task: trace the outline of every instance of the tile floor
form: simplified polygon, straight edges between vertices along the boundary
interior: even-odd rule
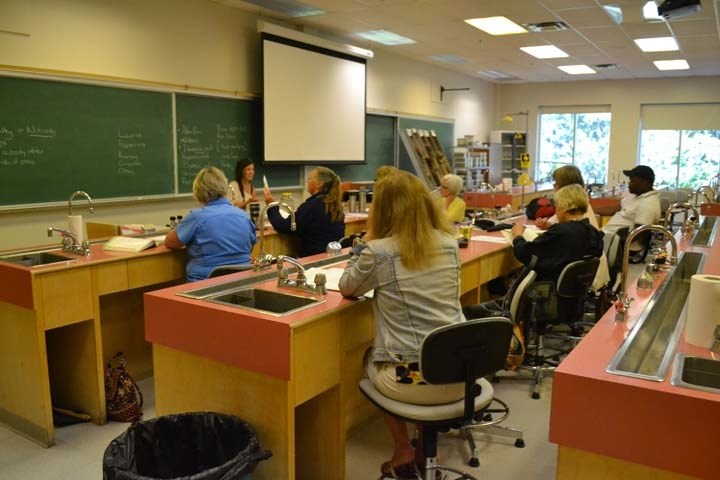
[[[463,441],[455,433],[441,436],[439,451],[441,463],[460,468],[466,468],[479,478],[499,480],[529,479],[540,480],[555,478],[556,446],[547,442],[550,399],[552,379],[548,377],[542,385],[542,399],[530,400],[528,380],[504,379],[494,385],[497,395],[510,405],[512,412],[505,424],[525,431],[526,448],[515,448],[512,439],[476,433],[475,437],[480,451],[480,468],[466,467],[467,450]],[[0,425],[0,480],[100,480],[102,476],[102,456],[108,443],[127,428],[127,424],[112,422],[104,426],[81,424],[56,429],[56,446],[46,449]],[[378,478],[380,464],[391,455],[391,440],[379,418],[356,432],[348,439],[346,461],[346,480],[365,480]],[[145,397],[145,419],[154,417],[154,404],[152,378],[139,382]]]

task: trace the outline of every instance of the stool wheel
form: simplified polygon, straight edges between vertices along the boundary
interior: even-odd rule
[[[537,392],[533,392],[531,396],[532,399],[540,399],[540,394]]]
[[[471,467],[478,467],[480,464],[479,459],[474,457],[469,460],[468,465]]]
[[[517,448],[523,448],[525,447],[525,443],[523,439],[521,437],[520,439],[516,439],[514,446]]]

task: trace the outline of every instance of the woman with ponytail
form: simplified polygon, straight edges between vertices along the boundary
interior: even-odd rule
[[[272,207],[267,210],[267,216],[274,229],[278,232],[297,235],[300,239],[299,256],[302,257],[325,252],[328,242],[337,241],[344,236],[345,225],[340,190],[340,179],[331,169],[324,167],[315,167],[306,180],[308,194],[312,195],[296,210],[296,231],[291,231],[291,219],[282,217],[278,207]],[[267,187],[264,191],[266,204],[275,201]]]

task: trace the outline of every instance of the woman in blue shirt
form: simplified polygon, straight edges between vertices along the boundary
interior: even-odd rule
[[[186,276],[189,281],[195,281],[207,278],[211,270],[220,265],[251,263],[250,255],[256,240],[255,227],[245,211],[234,207],[226,197],[228,186],[227,178],[221,170],[215,167],[206,167],[199,172],[193,181],[193,196],[203,207],[193,211],[173,230],[168,233],[164,244],[171,249],[187,248],[190,259],[186,267]]]
[[[307,190],[311,196],[296,210],[296,231],[291,231],[291,218],[283,218],[277,206],[267,209],[267,216],[274,229],[279,232],[296,235],[300,239],[299,256],[301,257],[324,253],[328,244],[343,237],[345,228],[343,210],[340,192],[340,179],[331,169],[324,167],[315,167],[307,179]],[[275,201],[267,187],[264,192],[266,204]]]

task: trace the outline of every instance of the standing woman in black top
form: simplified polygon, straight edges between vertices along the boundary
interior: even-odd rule
[[[300,239],[299,256],[303,257],[325,252],[328,242],[337,241],[344,236],[345,225],[343,209],[340,192],[340,179],[331,169],[324,167],[315,167],[306,180],[307,190],[311,196],[296,209],[296,231],[291,231],[291,217],[283,218],[277,206],[267,209],[267,216],[274,229],[278,232],[297,235]],[[264,191],[266,204],[275,201],[267,187]]]

